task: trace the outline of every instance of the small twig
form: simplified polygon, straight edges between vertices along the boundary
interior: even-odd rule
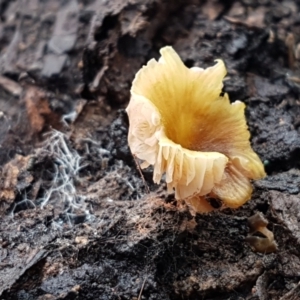
[[[292,76],[288,76],[287,78],[292,81],[296,83],[300,83],[300,78],[298,77]]]
[[[144,280],[139,294],[138,299],[139,300],[141,299],[143,290],[144,288],[147,277],[144,279]]]
[[[147,184],[143,175],[142,172],[140,165],[135,155],[133,153],[134,162],[135,160],[136,165],[141,177],[146,189],[146,191],[149,195],[150,194],[150,190],[148,185]]]
[[[291,33],[289,33],[286,38],[285,43],[288,49],[288,59],[289,67],[290,69],[294,69],[295,65],[295,39],[293,34]]]
[[[20,96],[22,92],[22,87],[16,82],[4,76],[0,76],[0,86],[8,92],[15,96]]]
[[[298,284],[292,289],[288,292],[282,297],[281,296],[280,300],[294,300],[299,299],[298,296],[299,296],[300,286],[300,282],[298,282]]]

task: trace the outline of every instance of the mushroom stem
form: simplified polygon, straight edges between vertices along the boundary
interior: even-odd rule
[[[191,198],[185,200],[187,204],[193,208],[196,212],[203,213],[208,213],[214,210],[214,209],[205,198],[206,197],[197,196],[195,196]]]

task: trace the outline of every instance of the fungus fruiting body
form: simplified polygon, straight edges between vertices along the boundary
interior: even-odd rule
[[[262,253],[272,253],[277,251],[277,245],[274,239],[274,234],[267,228],[268,222],[261,213],[257,213],[249,218],[248,219],[248,223],[250,230],[249,234],[246,238],[246,240],[250,245],[252,247],[254,251]],[[260,232],[260,235],[256,234]]]
[[[220,198],[226,207],[236,208],[243,204],[250,199],[252,191],[251,179],[258,179],[265,176],[264,167],[258,156],[252,149],[249,141],[250,137],[244,114],[245,105],[238,100],[231,104],[227,94],[221,95],[223,85],[222,81],[226,74],[226,69],[222,60],[218,60],[215,65],[206,69],[195,67],[189,69],[184,64],[173,48],[168,46],[160,49],[161,57],[158,61],[151,59],[136,75],[131,88],[131,97],[127,110],[130,122],[128,140],[131,151],[139,159],[143,161],[140,167],[145,168],[153,164],[153,179],[155,183],[159,183],[164,173],[169,192],[175,191],[175,199],[184,199],[197,211],[209,211],[213,209],[206,200],[207,197]]]

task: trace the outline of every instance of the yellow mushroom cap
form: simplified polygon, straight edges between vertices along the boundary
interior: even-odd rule
[[[127,108],[130,123],[128,138],[130,149],[135,156],[143,161],[142,168],[154,165],[153,181],[158,184],[165,173],[169,192],[175,190],[175,198],[180,199],[187,199],[195,208],[202,197],[206,195],[220,198],[226,206],[234,208],[238,207],[250,199],[252,191],[250,180],[265,177],[264,167],[256,153],[252,149],[249,141],[250,137],[244,114],[245,105],[239,101],[230,104],[228,95],[220,96],[223,85],[222,81],[226,74],[226,69],[222,60],[218,60],[214,66],[204,69],[194,67],[189,69],[183,63],[173,48],[168,46],[160,49],[161,57],[158,62],[152,59],[137,73],[132,85],[130,102]]]

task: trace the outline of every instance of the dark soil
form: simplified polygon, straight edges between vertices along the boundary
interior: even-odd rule
[[[259,299],[300,299],[300,87],[300,3],[294,0],[188,1],[142,0],[1,0],[0,5],[0,278],[0,299],[132,299]],[[152,57],[159,58],[159,48],[171,44],[188,66],[210,67],[218,57],[225,61],[228,71],[224,89],[233,101],[239,99],[247,104],[246,114],[254,149],[264,162],[268,175],[265,179],[255,182],[252,200],[237,210],[226,209],[203,215],[193,215],[185,204],[176,202],[173,195],[167,196],[165,185],[156,186],[152,182],[151,170],[145,170],[142,177],[127,145],[128,118],[124,110],[129,100],[130,86],[136,72]],[[255,252],[245,240],[249,233],[248,218],[259,212],[264,215],[278,245],[277,251],[269,254]]]

